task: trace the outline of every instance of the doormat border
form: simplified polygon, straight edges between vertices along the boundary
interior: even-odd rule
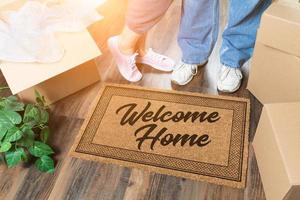
[[[224,96],[215,96],[211,95],[187,92],[182,92],[166,90],[161,90],[136,86],[123,85],[117,84],[110,84],[104,83],[99,92],[99,94],[91,106],[91,110],[89,112],[86,119],[83,124],[78,135],[75,140],[74,144],[69,152],[70,156],[90,160],[116,164],[123,166],[143,169],[149,171],[181,177],[184,177],[200,181],[205,181],[221,185],[225,185],[238,188],[244,188],[246,181],[248,158],[248,147],[250,107],[250,102],[248,99]],[[90,136],[86,132],[87,126],[93,123],[96,125],[95,120],[97,119],[101,121],[99,118],[99,107],[103,107],[100,114],[101,119],[104,115],[107,107],[110,100],[113,95],[111,94],[110,99],[100,99],[105,97],[106,92],[114,89],[124,90],[126,91],[133,90],[136,92],[146,92],[145,99],[154,100],[158,99],[151,99],[151,95],[149,93],[153,92],[168,95],[180,95],[184,97],[190,96],[194,97],[219,101],[222,100],[233,103],[239,102],[247,106],[244,110],[244,121],[243,126],[244,134],[242,134],[241,144],[240,159],[238,174],[233,170],[228,169],[227,172],[237,175],[231,177],[219,175],[215,175],[197,171],[197,170],[193,173],[191,169],[187,170],[180,170],[177,168],[168,168],[165,166],[159,165],[155,163],[143,162],[142,161],[125,159],[117,156],[124,152],[135,152],[139,154],[153,154],[145,152],[131,150],[92,143],[93,138],[97,131],[97,127],[93,127],[94,132],[89,132]],[[110,156],[105,155],[105,151],[109,152],[114,150],[116,155]],[[215,165],[220,167],[216,171],[225,170],[228,166]],[[158,156],[167,160],[171,157],[158,154],[153,155]],[[215,164],[204,163],[204,167],[210,167]],[[188,160],[195,167],[193,163],[199,164],[200,162]],[[174,159],[186,162],[185,159],[174,158]],[[115,94],[115,96],[123,96],[125,95]],[[223,107],[215,107],[217,108],[226,109]],[[134,97],[138,99],[143,97]],[[199,106],[201,105],[197,104],[195,105]]]

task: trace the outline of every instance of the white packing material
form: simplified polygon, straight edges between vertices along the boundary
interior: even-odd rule
[[[13,11],[7,11],[0,13],[0,61],[17,62],[26,62],[49,63],[59,62],[63,58],[65,49],[63,47],[56,38],[55,34],[59,32],[77,32],[85,30],[88,26],[102,18],[96,10],[96,7],[100,5],[104,0],[66,0],[62,2],[57,2],[49,1],[42,3],[37,0],[28,0],[19,10]]]

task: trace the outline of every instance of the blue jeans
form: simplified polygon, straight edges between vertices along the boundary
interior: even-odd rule
[[[183,0],[182,11],[182,15],[178,40],[179,45],[182,51],[182,61],[189,64],[202,64],[207,61],[214,47],[218,37],[219,19],[219,0]],[[259,25],[261,16],[265,9],[271,4],[272,0],[229,0],[229,6],[228,21],[222,36],[222,44],[220,52],[220,62],[229,67],[237,68],[242,66],[252,55],[255,43],[257,30]]]

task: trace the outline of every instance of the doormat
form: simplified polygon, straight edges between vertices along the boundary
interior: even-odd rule
[[[248,155],[248,133],[250,104],[248,100],[239,98],[218,96],[212,96],[194,93],[159,90],[122,85],[106,84],[101,90],[91,109],[71,150],[71,156],[89,160],[116,164],[128,167],[139,168],[159,173],[202,181],[239,188],[245,187]]]

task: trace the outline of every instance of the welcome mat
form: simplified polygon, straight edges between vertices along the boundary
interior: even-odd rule
[[[112,163],[130,167],[140,168],[160,173],[203,181],[240,188],[245,187],[248,151],[249,101],[245,99],[229,97],[213,96],[192,93],[158,90],[121,85],[108,84],[103,87],[82,127],[81,132],[77,138],[71,150],[71,155],[77,157],[90,160]]]

